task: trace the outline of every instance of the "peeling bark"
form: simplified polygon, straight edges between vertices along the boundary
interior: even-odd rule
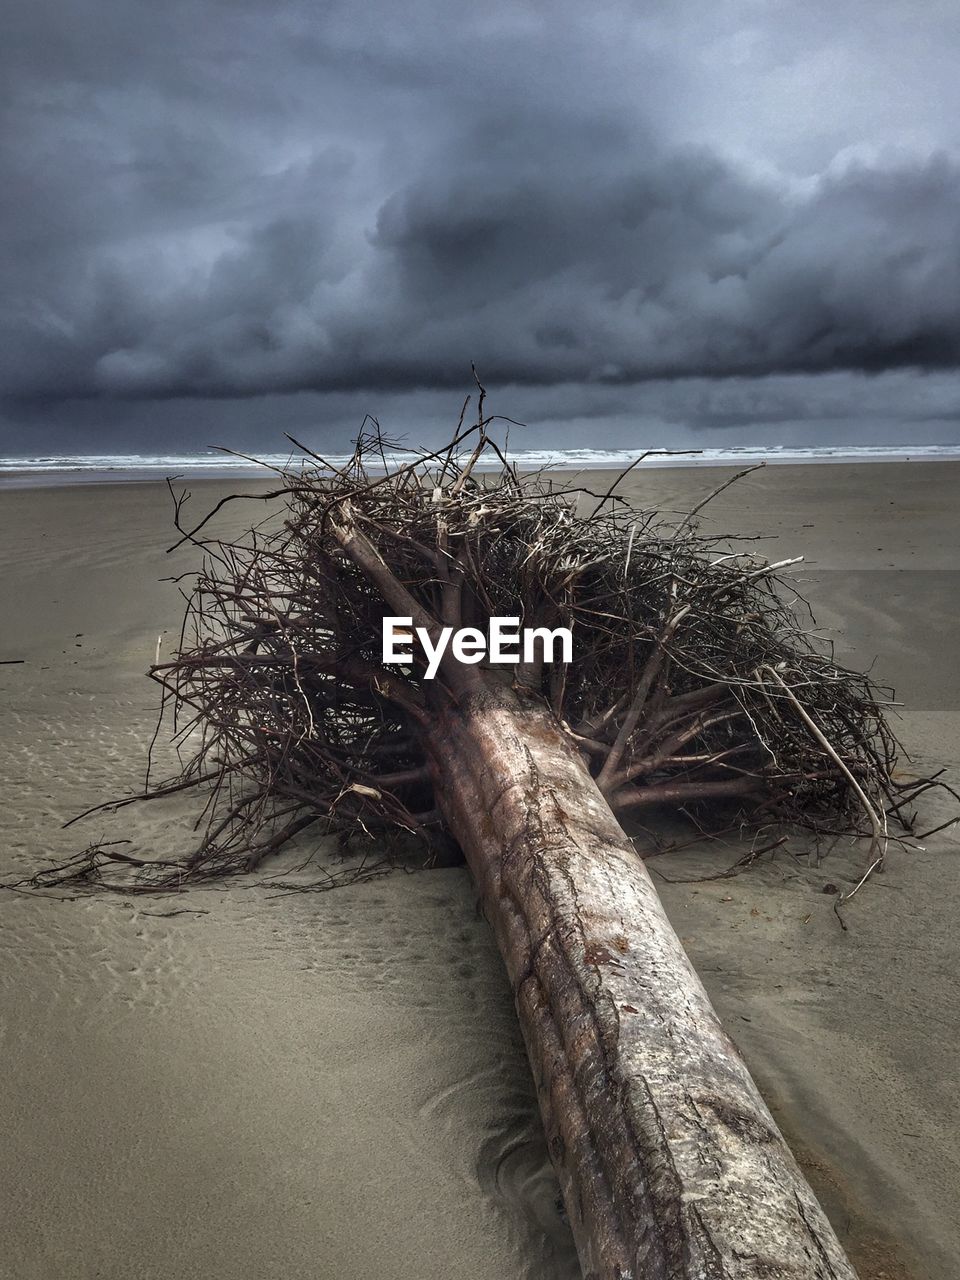
[[[507,968],[537,1088],[547,1136],[584,1271],[589,1280],[849,1280],[856,1276],[667,919],[646,869],[567,736],[541,702],[514,688],[492,683],[439,710],[426,738],[443,818],[464,849]]]

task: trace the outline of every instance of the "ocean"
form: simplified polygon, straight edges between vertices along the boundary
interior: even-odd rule
[[[259,461],[211,450],[196,453],[141,455],[48,455],[0,457],[0,488],[81,483],[121,483],[169,478],[250,478],[266,474],[266,469],[297,469],[305,462],[301,454],[291,453],[258,455]],[[683,451],[651,450],[640,465],[646,468],[669,466],[737,466],[763,462],[771,465],[844,462],[929,461],[960,458],[959,445],[770,447],[750,446]],[[510,459],[522,472],[544,468],[571,470],[599,470],[628,466],[643,449],[581,449],[515,450]],[[390,465],[410,461],[410,453],[386,453]],[[326,459],[332,466],[341,466],[350,460],[347,454],[332,454]],[[373,454],[368,455],[370,470],[382,465]],[[481,469],[496,469],[497,463],[492,456]]]

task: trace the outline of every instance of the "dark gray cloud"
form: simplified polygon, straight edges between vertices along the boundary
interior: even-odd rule
[[[960,38],[956,6],[931,4],[921,19],[907,0],[802,7],[748,0],[656,6],[641,19],[632,4],[494,3],[468,19],[438,1],[408,5],[194,0],[109,6],[101,0],[20,0],[0,49],[3,118],[0,157],[0,444],[73,438],[77,448],[148,445],[156,435],[204,444],[229,409],[239,435],[269,439],[272,422],[302,429],[323,410],[337,422],[388,403],[411,422],[436,391],[464,387],[472,359],[491,384],[513,387],[507,413],[526,405],[546,431],[600,422],[609,438],[629,419],[654,431],[736,426],[852,422],[869,431],[860,408],[873,399],[888,431],[950,430],[960,405],[960,97],[948,52]],[[887,414],[860,375],[896,371],[902,411]],[[934,384],[936,413],[922,412]]]

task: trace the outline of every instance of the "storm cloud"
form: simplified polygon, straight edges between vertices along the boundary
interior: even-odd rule
[[[935,379],[941,418],[955,418],[960,347],[960,161],[957,98],[946,42],[960,38],[956,10],[932,5],[922,24],[908,3],[790,6],[745,1],[655,7],[641,19],[630,5],[494,4],[466,19],[442,5],[179,2],[166,5],[45,2],[20,6],[0,55],[4,105],[0,182],[0,390],[11,440],[72,419],[83,448],[125,412],[134,446],[145,421],[162,431],[165,408],[200,425],[204,402],[286,404],[286,420],[312,406],[433,393],[466,385],[471,360],[498,387],[562,389],[571,421],[636,413],[669,422],[683,402],[690,426],[727,426],[723,413],[697,413],[710,388],[728,386],[729,422],[750,421],[751,387],[823,380],[851,404],[865,374]]]

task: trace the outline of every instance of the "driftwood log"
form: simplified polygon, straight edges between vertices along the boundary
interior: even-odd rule
[[[431,753],[446,821],[466,854],[511,981],[551,1153],[586,1277],[602,1280],[850,1280],[854,1272],[687,958],[638,855],[575,750],[542,705],[502,686],[473,694],[438,722]]]
[[[333,466],[308,450],[267,495],[269,518],[240,539],[217,538],[184,520],[184,497],[177,498],[176,527],[206,557],[190,592],[178,654],[150,672],[163,688],[162,716],[183,754],[183,773],[130,799],[154,799],[195,786],[206,794],[206,833],[189,857],[142,857],[99,844],[34,881],[144,892],[252,869],[305,829],[425,850],[452,839],[466,855],[510,976],[557,1172],[586,1275],[596,1280],[848,1280],[854,1274],[669,924],[620,814],[679,808],[718,830],[757,824],[860,833],[871,843],[864,878],[881,864],[893,821],[906,822],[912,798],[931,783],[895,783],[896,743],[883,717],[883,696],[867,677],[844,670],[812,638],[772,565],[728,540],[701,533],[696,510],[674,522],[630,508],[616,493],[554,487],[548,476],[519,477],[492,436],[481,393],[478,420],[441,451],[401,460],[378,430],[361,437],[349,465]],[[571,663],[546,662],[542,651],[511,667],[467,664],[446,651],[433,678],[416,643],[409,662],[387,662],[380,643],[384,616],[407,617],[434,645],[442,626],[486,628],[493,617],[518,617],[524,627],[570,627],[576,640]]]

